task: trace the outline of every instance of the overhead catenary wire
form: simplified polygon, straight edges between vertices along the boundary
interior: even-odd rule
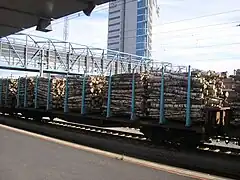
[[[196,48],[209,48],[214,47],[227,46],[236,45],[240,44],[240,42],[224,43],[215,44],[209,45],[200,45],[199,46],[198,41],[203,40],[209,39],[207,38],[203,38],[201,39],[197,39],[193,40],[196,41],[195,45],[190,43],[189,44],[191,45],[188,45],[193,47],[189,47],[189,49]],[[182,46],[172,46],[169,44],[164,44],[160,43],[159,42],[158,47],[162,47],[161,46],[165,48],[165,49],[168,48],[175,48],[184,49],[188,49],[188,47],[183,47],[187,45],[185,44]],[[240,35],[236,36],[234,37],[239,37]],[[137,44],[135,43],[131,44],[133,45]],[[208,38],[211,39],[215,39],[213,38]],[[176,43],[175,41],[174,43]]]
[[[165,48],[172,48],[185,49],[197,49],[204,48],[217,47],[226,46],[239,45],[240,43],[240,42],[235,42],[233,43],[229,43],[215,44],[203,46],[199,45],[191,47],[183,47],[181,48],[181,46],[169,46],[165,45]]]
[[[211,27],[221,26],[223,25],[234,24],[240,22],[240,21],[235,21],[233,22],[222,23],[216,24],[212,24],[201,26],[188,28],[175,30],[162,32],[155,32],[151,34],[153,35],[157,35],[155,34],[159,35],[162,34],[166,34],[174,32],[179,32],[191,30],[198,29],[206,28]],[[125,39],[129,39],[139,37],[136,35],[132,36],[126,36]]]
[[[154,27],[157,26],[164,26],[164,25],[176,23],[181,22],[193,20],[201,18],[211,17],[214,16],[226,14],[234,12],[236,12],[240,11],[239,9],[235,10],[223,12],[212,14],[196,17],[174,21],[167,23],[165,23],[153,25]],[[152,34],[165,34],[175,32],[180,32],[190,30],[203,28],[203,26],[197,26],[199,27],[194,27],[182,29],[175,30],[163,32],[158,32]],[[237,22],[224,23],[218,24],[207,25],[204,27],[216,27],[222,25],[230,24],[235,23],[239,23],[239,21],[235,21]],[[108,7],[107,8],[103,8],[95,9],[97,10],[92,13],[100,12],[106,9],[108,9]],[[72,19],[70,15],[69,20],[77,18],[77,17],[72,17]],[[53,24],[54,25],[61,23],[60,21]],[[125,37],[128,38],[136,38],[136,36],[132,36],[134,37]],[[211,47],[218,46],[220,45],[211,45]],[[128,30],[131,31],[136,31],[136,29],[131,29],[133,30]],[[83,14],[82,14],[78,16],[79,17],[83,16]],[[136,0],[134,0],[129,1],[132,2]],[[204,48],[209,48],[207,47],[201,47]],[[216,29],[217,30],[220,28]],[[221,44],[220,46],[222,46]]]
[[[209,17],[213,16],[220,15],[233,12],[237,12],[240,11],[240,10],[236,9],[236,10],[229,11],[217,13],[213,14],[205,15],[197,17],[190,18],[176,21],[169,22],[169,23],[153,25],[153,26],[164,25],[175,23],[187,21],[196,19],[201,18]],[[223,25],[235,23],[239,23],[239,21],[237,21],[235,22],[227,23],[223,23],[210,25],[195,27],[182,29],[169,31],[163,32],[151,33],[154,34],[164,34],[174,32],[178,32],[190,30],[195,29],[210,27],[218,26]],[[103,10],[104,10],[104,8],[100,8],[95,11],[95,12],[99,12]],[[125,37],[128,38],[136,38],[136,36],[131,36],[133,37],[129,36],[131,37]],[[127,2],[127,3],[135,1],[136,0],[131,0]],[[71,18],[68,18],[69,20],[77,18],[75,17]],[[55,25],[59,23],[60,23],[62,22],[59,22],[52,24]],[[79,17],[81,16],[80,14]],[[133,30],[128,30],[131,31]],[[135,30],[136,32],[136,29]]]
[[[182,20],[173,21],[166,23],[161,23],[153,24],[152,27],[168,25],[169,24],[177,23],[182,22],[189,21],[197,19],[199,19],[203,18],[216,16],[226,14],[237,12],[240,12],[240,9],[236,9],[234,10],[228,11],[216,13],[204,15],[203,16],[199,16],[191,18],[182,19]],[[69,21],[80,17],[82,16],[86,16],[81,12],[68,16],[68,18]],[[108,7],[104,8],[95,9],[97,10],[92,12],[95,13],[103,11],[108,9]],[[52,25],[56,25],[64,22],[64,18],[60,18],[60,21],[58,21],[52,24]],[[138,30],[136,28],[134,29],[127,30],[124,32],[134,31]],[[125,3],[129,3],[133,2],[138,0],[130,0]],[[119,5],[125,4],[123,3],[116,3]],[[160,32],[163,33],[170,33],[168,32]],[[236,23],[239,23],[240,21],[236,21]],[[175,32],[175,31],[171,31],[171,32]],[[108,4],[105,5],[108,6]],[[178,31],[180,30],[175,30]],[[34,29],[33,31],[35,31]],[[31,30],[30,32],[32,32]]]
[[[196,37],[194,38],[199,38],[199,35],[201,38],[203,34],[198,32],[192,32],[194,33],[179,34],[175,35],[171,35],[171,40],[178,39],[182,39],[191,38]],[[225,34],[223,35],[227,35],[230,33],[225,33],[226,31],[229,32],[229,27],[225,27],[221,28],[219,26],[219,28],[212,30],[215,32],[213,33],[217,33],[221,35],[221,37],[223,32]],[[165,40],[165,39],[169,40],[169,36],[166,37],[164,33],[164,37],[161,38],[161,40]],[[209,39],[216,38],[211,36],[213,35],[210,36],[206,36],[208,37],[204,36],[206,37],[202,39],[204,39],[209,37]],[[234,33],[232,32],[229,34],[231,35]],[[214,34],[215,37],[216,34]],[[162,35],[158,36],[159,37]],[[225,36],[224,38],[226,38]],[[199,40],[201,40],[200,38]]]
[[[240,9],[234,9],[236,10],[227,11],[216,13],[209,14],[201,16],[199,16],[191,18],[182,19],[182,20],[173,21],[166,23],[161,24],[161,23],[153,25],[154,26],[159,26],[171,24],[176,23],[182,22],[189,21],[193,20],[198,19],[209,17],[221,15],[226,14],[237,12],[240,12]],[[69,20],[76,19],[74,18],[79,18],[80,16],[84,16],[84,14],[83,13],[77,13],[81,15],[77,16],[71,15],[74,17],[69,17]],[[97,10],[92,12],[94,13],[103,11],[108,9],[108,7],[104,8],[100,8]],[[138,0],[129,0],[131,1],[126,1],[126,5],[128,3],[130,3]],[[121,5],[125,3],[120,3],[117,5]],[[59,24],[57,23],[61,23],[65,20],[61,20],[63,21],[56,23]],[[135,30],[137,29],[134,29],[131,31]],[[54,23],[53,25],[55,25]]]
[[[174,30],[162,32],[158,32],[152,33],[152,35],[157,34],[164,34],[178,32],[186,31],[191,30],[203,28],[213,27],[225,25],[240,23],[240,21],[234,21],[232,22],[220,23],[216,24],[212,24],[200,26],[188,28]],[[202,18],[204,17],[208,17],[213,15],[217,15],[224,14],[224,13],[223,11],[222,13],[217,13],[209,15],[202,16],[193,18],[192,19]],[[124,38],[136,38],[136,36],[127,36]],[[229,11],[225,12],[226,13],[234,12],[239,11],[240,11],[240,10],[236,10],[232,11]],[[184,20],[180,20],[178,21],[174,21],[177,22],[183,22]],[[133,29],[132,29],[131,30],[127,30],[124,32],[133,31]],[[166,23],[166,24],[170,24],[174,22],[169,22],[171,23]],[[159,25],[152,25],[154,27]],[[137,28],[140,29],[146,29],[144,28]],[[138,29],[134,29],[135,32]],[[187,19],[186,20],[191,20],[189,19],[191,18]],[[165,25],[165,24],[161,24],[164,25]]]
[[[237,10],[228,11],[212,14],[205,15],[191,18],[184,19],[176,21],[172,21],[167,23],[164,23],[160,24],[162,23],[153,24],[152,27],[161,26],[167,25],[175,23],[183,22],[192,20],[204,18],[208,17],[212,17],[214,16],[226,14],[236,12],[240,12],[240,9],[235,9]],[[132,29],[124,31],[125,32],[135,31],[138,29],[134,28],[136,29]],[[80,17],[80,16],[71,18],[69,16],[69,20],[70,20]],[[62,21],[52,24],[55,25],[63,22],[60,22]],[[222,25],[227,24],[229,23],[227,23],[222,23],[218,25],[224,24]],[[240,21],[236,21],[235,23],[240,23]],[[160,32],[163,33],[170,33],[168,32]],[[132,0],[129,2],[135,1],[137,0]],[[98,12],[100,11],[96,11],[94,12]],[[172,31],[170,32],[174,32],[176,31]],[[102,12],[102,9],[98,9],[101,10]],[[188,30],[188,29],[189,28],[185,29]],[[178,31],[180,30],[175,30]],[[128,1],[127,3],[129,3]],[[209,26],[211,26],[210,24]],[[195,28],[194,26],[193,28]],[[143,27],[142,29],[144,29]],[[183,31],[182,29],[181,31]]]

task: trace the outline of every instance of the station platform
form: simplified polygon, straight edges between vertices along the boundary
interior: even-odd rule
[[[57,180],[105,180],[144,180],[148,179],[155,180],[179,180],[202,179],[222,179],[207,175],[200,175],[193,172],[183,175],[182,169],[176,170],[173,172],[167,168],[164,170],[153,168],[147,165],[130,163],[116,158],[108,157],[106,151],[106,156],[91,152],[86,149],[77,148],[77,145],[73,145],[65,143],[55,142],[46,138],[38,136],[38,135],[2,125],[0,125],[0,179],[23,180],[29,179],[34,180],[46,179]]]

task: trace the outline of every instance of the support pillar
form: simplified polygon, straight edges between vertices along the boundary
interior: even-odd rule
[[[112,87],[111,89],[112,84],[112,80],[111,69],[110,72],[108,82],[108,92],[107,107],[107,118],[109,118],[111,113],[111,91]]]
[[[165,68],[166,67],[162,66],[162,70],[161,75],[162,73],[161,80],[160,99],[160,116],[159,123],[161,124],[165,124],[166,122],[164,114],[164,107],[165,109],[164,104],[165,106],[164,99],[164,80]]]
[[[85,95],[86,91],[85,93],[86,89],[85,91],[86,87],[86,74],[84,73],[83,81],[82,90],[82,95],[81,110],[81,114],[84,115],[85,113]]]
[[[192,122],[191,121],[191,116],[190,118],[191,110],[191,101],[190,103],[191,99],[190,100],[191,96],[191,68],[189,65],[188,70],[188,80],[187,95],[187,100],[186,115],[186,127],[190,127]]]

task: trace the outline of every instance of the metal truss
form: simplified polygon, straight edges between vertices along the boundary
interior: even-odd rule
[[[188,72],[188,67],[186,66],[176,65],[172,65],[174,64],[166,62],[150,61],[148,64],[148,68],[153,71],[159,71],[159,73],[162,69],[163,67],[164,69],[164,71],[167,72],[182,73]]]
[[[142,71],[149,67],[153,60],[147,58],[125,53],[109,50],[97,48],[93,48],[83,45],[68,42],[53,40],[36,36],[24,34],[16,34],[0,39],[0,69],[18,70],[20,71],[39,72],[41,76],[44,73],[76,75],[85,74],[108,74],[111,70],[111,74],[130,72],[134,70],[138,71]]]

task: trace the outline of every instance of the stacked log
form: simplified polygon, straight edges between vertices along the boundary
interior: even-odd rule
[[[18,89],[19,93],[18,95],[19,101],[19,107],[23,107],[24,105],[24,98],[25,84],[25,77],[20,77],[18,81],[19,81],[18,87],[19,91]]]
[[[133,74],[131,73],[127,73],[125,74],[117,74],[112,76],[111,93],[111,111],[112,115],[120,116],[121,115],[128,115],[128,117],[131,113],[132,91],[132,82]],[[147,88],[146,89],[147,81],[147,74],[142,74],[136,73],[134,74],[135,82],[135,112],[137,116],[142,116],[146,115],[146,99],[147,97],[145,96]],[[108,94],[106,90],[104,104],[105,110],[107,106],[107,96]],[[106,88],[107,90],[108,88],[108,84]]]
[[[225,77],[220,74],[210,71],[209,70],[206,74],[202,73],[201,77],[205,78],[204,79],[204,84],[206,88],[204,92],[204,95],[206,98],[205,106],[216,107],[223,107],[228,97],[228,92],[224,91],[225,86],[223,81]]]
[[[55,109],[59,109],[57,110],[63,109],[64,105],[65,92],[66,88],[66,79],[57,78],[53,78],[51,87],[52,89],[52,93],[51,91],[52,97],[52,108]]]
[[[149,76],[148,80],[147,91],[148,95],[145,95],[148,97],[146,101],[147,101],[147,111],[149,116],[153,118],[159,118],[160,112],[159,108],[160,98],[160,91],[162,75],[161,72],[151,71],[150,73],[149,71]]]
[[[86,77],[85,86],[85,107],[86,113],[89,112],[101,112],[104,100],[104,97],[106,89],[106,78],[103,76],[88,76]],[[68,81],[69,85],[68,106],[70,111],[76,111],[80,112],[81,110],[82,98],[83,78],[70,77]]]
[[[68,106],[69,110],[74,111],[80,111],[81,109],[82,92],[82,88],[83,80],[82,78],[73,77],[69,77],[68,80]]]
[[[224,92],[228,92],[229,93],[228,100],[228,101],[230,104],[235,101],[236,95],[236,93],[234,89],[235,88],[234,86],[235,84],[234,75],[230,75],[232,76],[227,77],[223,80],[225,87],[223,90]]]
[[[135,74],[136,78],[137,77],[135,82],[137,83],[136,90],[137,88],[136,99],[136,116],[139,117],[145,117],[149,115],[148,107],[148,103],[147,101],[149,98],[149,93],[148,89],[149,83],[149,73],[147,72],[146,72],[139,74]]]
[[[194,71],[191,75],[191,119],[194,121],[198,121],[203,120],[204,115],[203,108],[208,107],[220,107],[224,106],[224,103],[227,98],[223,91],[224,86],[222,81],[223,77],[219,74],[211,71],[206,72],[198,71]],[[184,121],[186,116],[187,89],[188,85],[188,74],[184,72],[180,73],[166,72],[164,76],[164,113],[166,119]],[[148,92],[149,90],[148,108],[149,116],[155,118],[159,118],[160,95],[161,79],[161,73],[154,72],[150,73]]]
[[[38,87],[37,100],[37,104],[38,108],[42,109],[46,109],[47,104],[48,88],[48,80],[49,82],[48,78],[43,77],[39,77],[38,80]],[[50,103],[48,104],[52,104],[52,98],[50,98]],[[51,83],[52,85],[52,79],[50,79]],[[52,88],[51,89],[52,91]]]
[[[132,86],[131,87],[132,81],[132,74],[130,73],[128,74],[117,74],[112,76],[111,93],[111,111],[112,115],[130,115],[131,111],[131,98],[132,90],[131,92]],[[106,96],[107,98],[107,94],[106,92]]]
[[[52,78],[51,76],[50,83],[50,88],[51,92],[50,93],[49,108],[58,109],[63,109],[65,94],[65,81],[67,81],[63,78]],[[42,109],[46,109],[47,105],[48,91],[48,85],[49,79],[44,77],[39,77],[38,80],[38,84],[37,103],[37,107]]]
[[[188,85],[187,77],[187,73],[180,73],[166,72],[164,75],[164,115],[166,119],[177,120],[186,118],[185,117],[186,110],[187,90],[187,83]],[[161,93],[162,73],[160,72],[152,72],[154,71],[150,72],[148,91],[149,92],[148,107],[149,116],[153,118],[159,118],[160,114],[160,97]]]
[[[35,82],[35,78],[33,77],[20,77],[19,82],[19,105],[20,107],[24,107],[24,103],[25,87],[25,83],[27,83],[26,86],[27,89],[26,94],[27,99],[26,103],[27,107],[34,107],[34,94]]]
[[[191,119],[194,121],[199,121],[203,120],[205,107],[221,107],[225,105],[227,97],[227,93],[223,91],[224,87],[223,79],[226,78],[224,74],[220,74],[210,71],[206,72],[200,71],[193,71],[191,75]],[[150,72],[144,73],[134,73],[135,83],[135,108],[136,116],[141,117],[146,117],[159,118],[160,108],[160,92],[162,76],[161,72],[151,70]],[[164,75],[164,114],[165,118],[170,120],[185,121],[186,113],[188,78],[188,73],[184,72],[166,72]],[[132,83],[133,73],[127,73],[125,74],[117,74],[112,76],[111,93],[111,109],[112,115],[131,115],[132,93]],[[99,113],[106,109],[107,105],[108,90],[107,79],[105,76],[87,76],[85,83],[85,112],[89,114],[95,112]],[[81,77],[68,77],[68,107],[70,111],[81,111],[82,98],[83,78]],[[51,78],[51,87],[50,108],[57,109],[63,109],[65,95],[66,83],[66,78]],[[47,104],[48,88],[48,78],[40,77],[38,80],[38,87],[37,104],[39,108],[46,108]],[[31,77],[27,77],[27,107],[34,107],[34,98],[35,78]],[[8,96],[8,104],[12,104],[11,102],[14,97],[16,98],[17,90],[17,80],[9,79]],[[24,106],[25,77],[20,79],[20,106]],[[235,118],[240,117],[240,113],[238,114],[240,107],[240,95],[232,105],[235,111]],[[240,71],[235,75],[236,90],[240,94]],[[3,91],[2,102],[5,103],[6,85],[6,78],[3,82]]]
[[[17,86],[17,80],[15,79],[2,79],[2,105],[7,106],[15,107],[16,105]]]
[[[235,71],[237,72],[236,73],[233,77],[234,82],[233,89],[235,91],[234,98],[231,99],[230,104],[233,112],[232,117],[233,117],[233,121],[230,123],[236,124],[234,123],[239,124],[240,122],[240,69],[239,69]]]
[[[86,89],[86,97],[85,101],[87,110],[89,112],[94,112],[92,113],[98,112],[102,112],[102,109],[104,101],[104,95],[105,95],[107,91],[106,86],[107,84],[106,77],[102,76],[89,76],[88,79]]]
[[[187,97],[188,77],[187,73],[166,73],[164,81],[165,81],[164,86],[165,87],[164,92],[165,98],[164,96],[165,102],[165,118],[173,120],[177,120],[184,121],[186,117]],[[198,80],[193,77],[192,76],[191,83],[191,118],[193,121],[203,117],[203,115],[201,110],[204,105],[202,103],[201,84]]]

